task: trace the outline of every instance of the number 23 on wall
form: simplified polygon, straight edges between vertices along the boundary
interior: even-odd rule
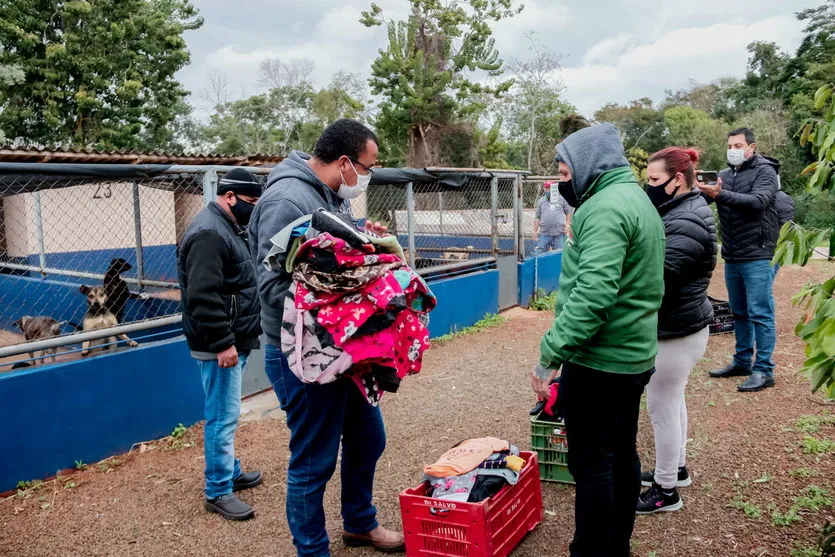
[[[93,195],[93,199],[108,199],[112,196],[112,192],[111,187],[108,183],[104,185],[97,185],[96,191]]]

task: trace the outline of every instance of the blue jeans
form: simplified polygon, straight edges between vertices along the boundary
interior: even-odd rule
[[[217,360],[196,362],[201,372],[205,398],[204,454],[205,458],[205,494],[207,498],[215,498],[232,492],[233,480],[242,474],[241,465],[234,452],[234,439],[240,414],[241,400],[241,381],[247,357],[239,353],[238,365],[232,368],[219,368]]]
[[[767,376],[773,376],[774,368],[772,357],[776,342],[775,305],[772,290],[774,272],[768,260],[753,261],[736,263],[725,262],[725,277],[729,298],[729,304],[734,316],[734,329],[736,341],[736,352],[733,362],[738,366],[760,372]]]
[[[334,473],[341,443],[342,513],[344,531],[362,535],[377,527],[376,508],[372,503],[373,484],[377,461],[385,449],[385,432],[380,408],[369,405],[352,381],[345,379],[322,385],[302,383],[289,368],[286,358],[279,348],[268,344],[265,349],[266,371],[285,414],[290,432],[290,452],[286,512],[299,557],[329,557],[329,539],[326,531],[323,501],[326,485]]]
[[[539,254],[548,251],[560,250],[563,246],[564,234],[552,235],[540,234],[536,244],[535,253]]]

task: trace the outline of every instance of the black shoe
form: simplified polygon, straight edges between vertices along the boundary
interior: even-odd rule
[[[668,512],[680,510],[683,506],[683,502],[676,488],[667,491],[657,484],[653,484],[651,488],[639,496],[637,507],[637,514],[650,514],[658,512]]]
[[[205,499],[204,506],[207,511],[217,513],[229,520],[247,520],[254,517],[254,510],[250,505],[239,499],[233,494],[228,494],[212,499]]]
[[[691,486],[692,480],[685,465],[685,467],[678,468],[677,482],[676,487],[680,488]],[[649,487],[654,484],[654,479],[655,469],[642,473],[641,480],[642,486]]]
[[[754,372],[748,380],[738,386],[738,392],[757,392],[774,386],[775,384],[773,377],[765,375],[761,372]]]
[[[709,372],[709,376],[715,378],[725,378],[739,376],[749,376],[753,373],[750,369],[739,366],[734,363],[732,363],[725,367]]]
[[[263,480],[260,471],[252,471],[250,472],[244,473],[233,480],[233,492],[237,492],[255,487],[261,484]]]

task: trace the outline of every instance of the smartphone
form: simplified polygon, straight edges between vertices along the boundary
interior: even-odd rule
[[[718,172],[714,171],[696,171],[696,178],[697,182],[709,185],[715,185],[718,180]]]

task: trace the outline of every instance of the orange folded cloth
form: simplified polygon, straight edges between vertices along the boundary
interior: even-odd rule
[[[486,437],[467,440],[443,454],[436,463],[424,467],[425,474],[434,477],[441,477],[458,476],[472,471],[487,458],[495,452],[509,450],[507,441],[492,437]]]

